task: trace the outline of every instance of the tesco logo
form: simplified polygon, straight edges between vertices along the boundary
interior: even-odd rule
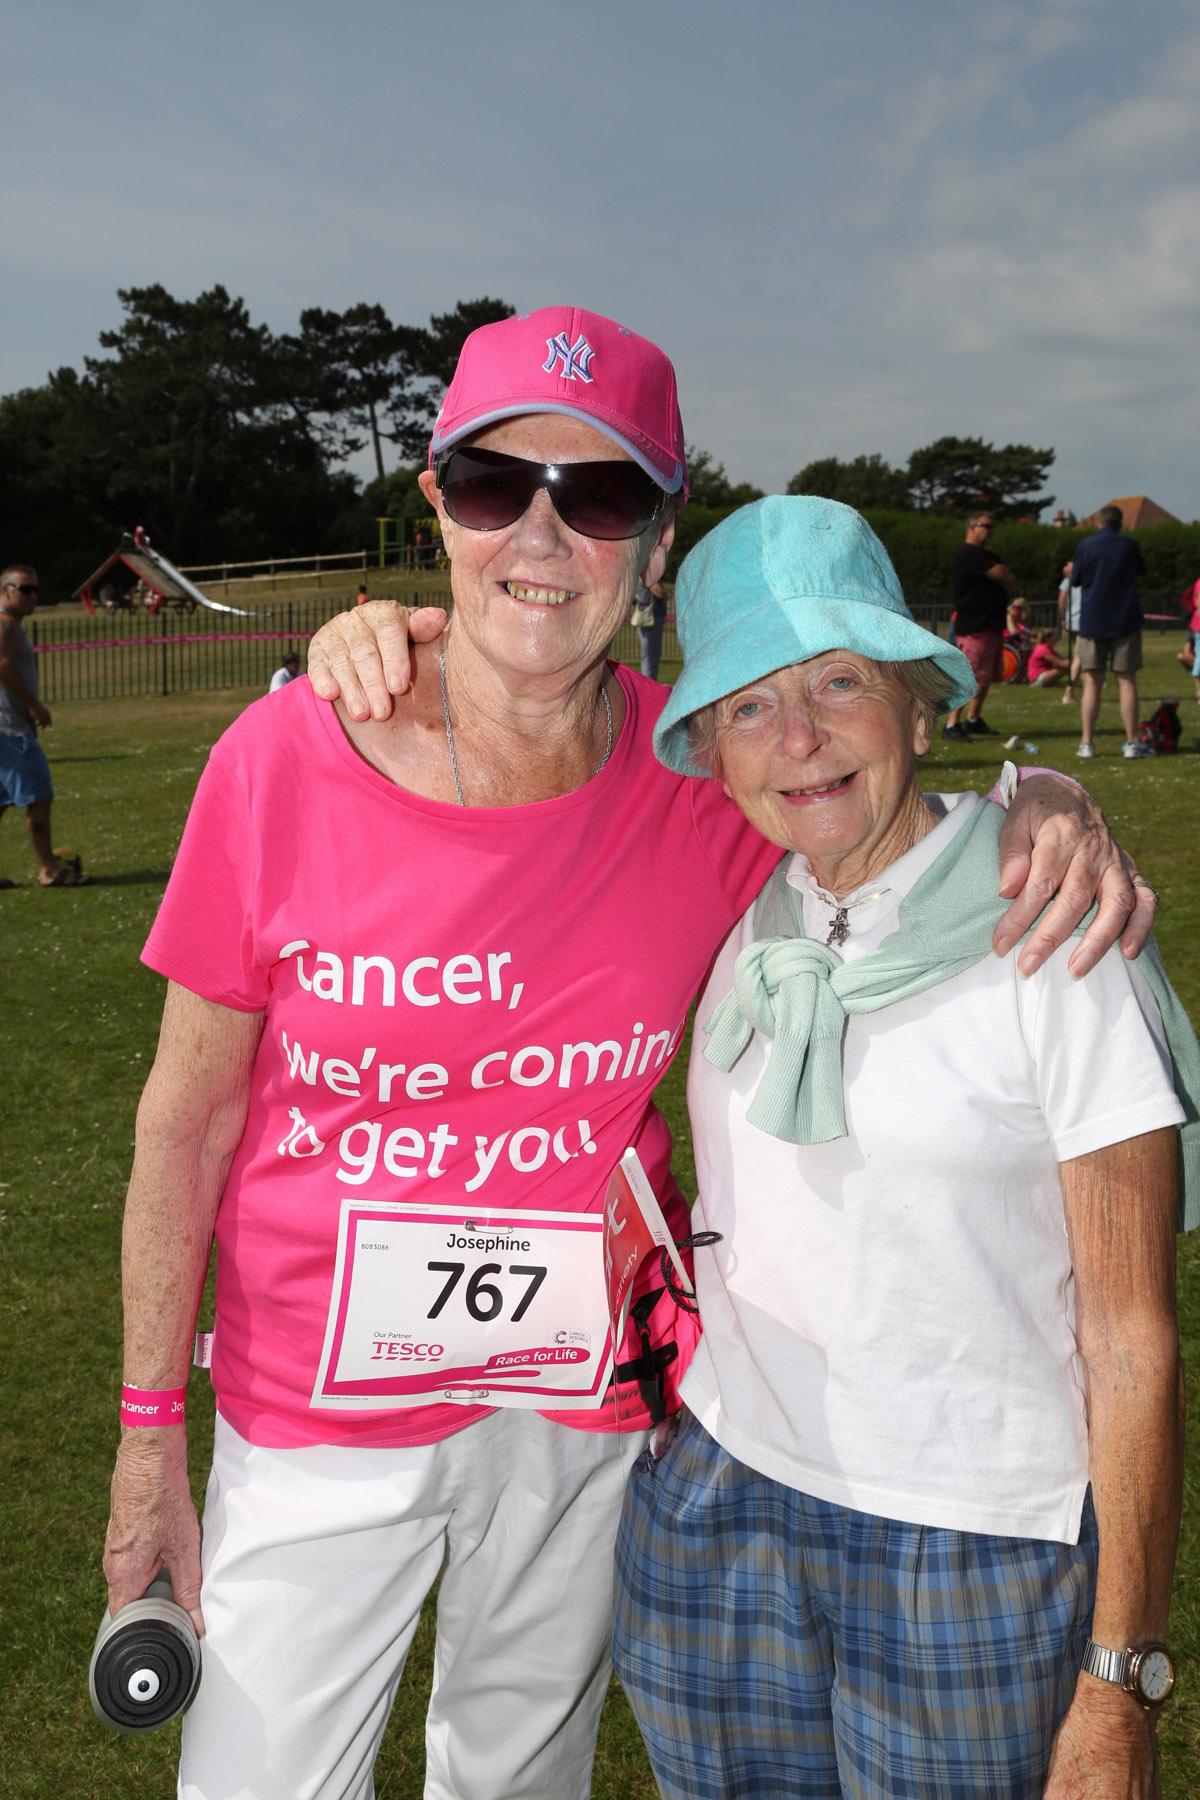
[[[389,1341],[373,1343],[370,1359],[391,1362],[434,1362],[445,1355],[445,1346],[440,1343],[421,1343]]]

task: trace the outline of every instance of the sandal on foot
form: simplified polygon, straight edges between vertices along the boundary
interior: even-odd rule
[[[54,874],[48,878],[39,877],[38,885],[44,888],[75,887],[87,884],[88,877],[83,873],[81,859],[77,856],[68,861],[61,862]]]

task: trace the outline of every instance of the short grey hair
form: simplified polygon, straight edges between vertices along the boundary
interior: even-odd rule
[[[957,683],[933,657],[899,662],[880,662],[875,665],[885,676],[896,681],[914,702],[924,728],[932,735],[939,712],[955,692]],[[689,716],[685,723],[693,760],[710,774],[719,773],[716,718],[718,701],[714,701]]]

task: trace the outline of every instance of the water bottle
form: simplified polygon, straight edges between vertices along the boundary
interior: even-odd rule
[[[122,1608],[114,1620],[106,1608],[98,1631],[89,1668],[89,1695],[96,1718],[120,1733],[129,1734],[158,1728],[185,1711],[198,1689],[201,1671],[200,1643],[189,1613],[175,1601],[169,1574],[164,1566],[141,1599]]]

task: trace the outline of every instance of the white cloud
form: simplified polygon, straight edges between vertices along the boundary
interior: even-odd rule
[[[1200,484],[1195,420],[1200,414],[1194,331],[1200,307],[1200,125],[1191,84],[1200,70],[1200,33],[1191,32],[1145,59],[1112,50],[1113,15],[1098,6],[1061,4],[1035,17],[1023,6],[1005,6],[972,31],[971,22],[937,67],[897,98],[887,144],[877,146],[898,224],[875,253],[876,330],[886,358],[903,360],[929,379],[909,421],[909,444],[929,440],[939,428],[1060,445],[1060,464],[1089,486],[1088,494],[1065,495],[1072,504],[1090,504],[1108,465],[1167,467],[1173,491],[1161,499],[1192,517]]]

